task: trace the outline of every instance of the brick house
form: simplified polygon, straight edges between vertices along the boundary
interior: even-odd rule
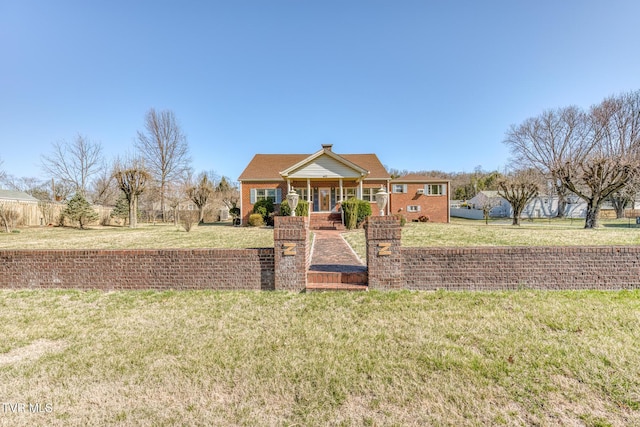
[[[291,188],[295,189],[301,199],[309,201],[311,219],[334,220],[340,217],[341,202],[352,197],[368,201],[372,204],[372,212],[376,213],[375,194],[382,186],[390,195],[385,214],[401,213],[409,220],[417,219],[421,215],[429,216],[432,221],[449,222],[449,182],[413,175],[393,180],[378,158],[375,154],[336,154],[330,144],[324,144],[322,149],[312,154],[256,154],[239,177],[241,198],[240,203],[242,224],[246,224],[256,202],[262,199],[272,199],[278,211],[279,205]]]
[[[448,223],[450,218],[449,188],[451,184],[446,180],[436,179],[427,176],[416,174],[409,174],[404,176],[391,180],[390,210],[391,214],[402,214],[410,221],[418,220],[422,216],[426,217],[429,221],[443,223]]]

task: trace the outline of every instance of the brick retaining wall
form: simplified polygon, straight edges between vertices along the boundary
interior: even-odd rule
[[[450,290],[511,290],[527,288],[560,290],[579,289],[610,290],[640,288],[640,247],[626,247],[533,247],[449,248],[401,248],[403,281],[406,289],[423,290],[445,289]]]
[[[187,249],[163,250],[0,250],[0,288],[62,288],[111,290],[132,289],[145,289],[164,290],[168,289],[257,290],[274,290],[274,248],[255,249]]]
[[[241,249],[111,250],[0,250],[0,288],[51,288],[112,290],[133,289],[289,290],[302,291],[306,286],[311,244],[307,218],[288,217],[276,219],[274,234],[275,248]],[[423,248],[401,247],[401,229],[397,220],[391,217],[370,217],[366,225],[369,288],[375,290],[407,289],[418,290],[511,290],[527,288],[542,289],[587,289],[608,290],[640,288],[640,246],[560,247],[486,247],[464,248]]]

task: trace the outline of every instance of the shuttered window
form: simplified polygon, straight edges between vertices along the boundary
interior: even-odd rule
[[[277,204],[281,203],[281,188],[276,188],[272,189],[250,189],[250,203],[253,204],[261,200],[270,200],[274,203]]]
[[[430,195],[446,195],[446,185],[442,184],[426,184],[425,187],[425,194]]]
[[[407,193],[407,184],[393,184],[392,188],[392,192],[395,193]]]

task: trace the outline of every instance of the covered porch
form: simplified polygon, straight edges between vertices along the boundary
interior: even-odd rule
[[[370,176],[370,171],[351,161],[333,152],[331,145],[325,144],[323,149],[299,162],[280,172],[281,177],[287,182],[287,193],[293,188],[299,195],[301,199],[309,202],[309,212],[340,212],[340,207],[343,201],[353,197],[369,201],[375,201],[375,189],[372,183],[365,184],[365,180]]]
[[[313,180],[309,178],[305,180],[287,180],[287,192],[291,191],[292,187],[298,194],[301,200],[309,202],[309,212],[340,212],[340,207],[343,201],[353,197],[368,201],[375,201],[375,193],[377,189],[365,186],[362,180],[345,179],[331,180]]]

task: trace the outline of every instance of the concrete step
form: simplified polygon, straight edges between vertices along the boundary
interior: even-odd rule
[[[320,213],[312,213],[310,219],[310,229],[315,229],[344,230],[345,228],[342,222],[342,217],[340,213],[326,212],[322,212]]]
[[[341,221],[323,221],[317,220],[310,223],[310,229],[319,230],[345,230],[345,228]]]
[[[367,286],[368,280],[368,276],[367,272],[345,272],[309,271],[307,274],[307,283],[322,284],[341,284],[348,285]]]
[[[368,286],[366,285],[338,283],[308,283],[306,287],[306,292],[312,292],[335,291],[368,291]]]

